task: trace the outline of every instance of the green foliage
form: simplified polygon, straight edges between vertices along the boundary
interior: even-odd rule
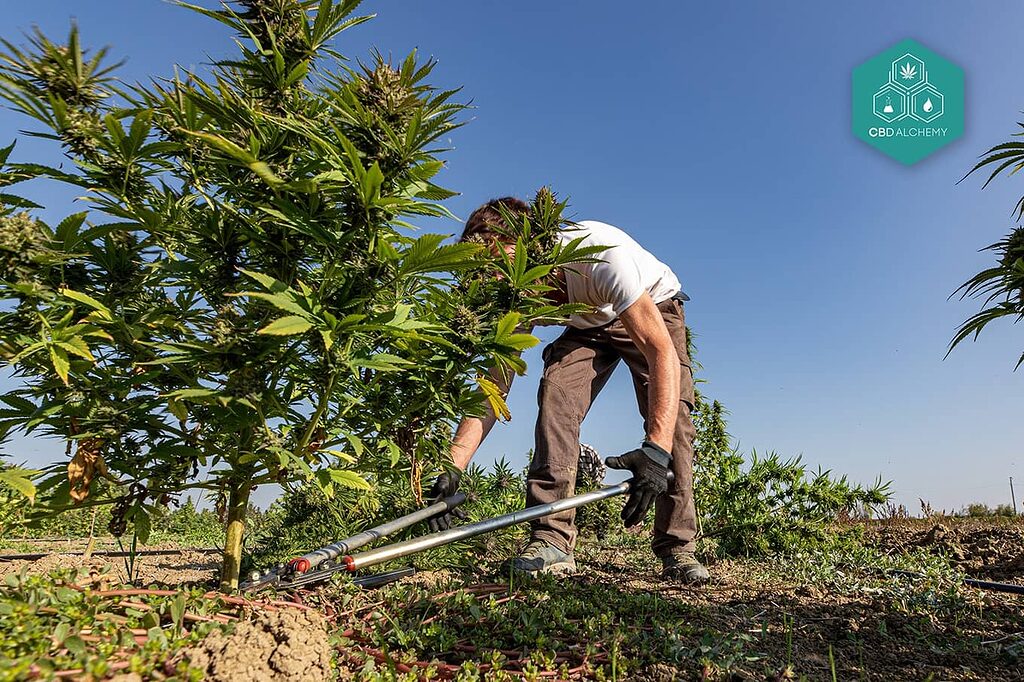
[[[69,160],[60,167],[8,162],[11,146],[0,153],[0,188],[26,180],[70,185],[88,194],[87,209],[51,227],[32,215],[33,204],[11,194],[0,195],[0,352],[21,386],[1,397],[0,432],[20,431],[75,443],[73,480],[65,480],[63,463],[55,463],[40,486],[52,511],[97,493],[96,480],[110,477],[124,492],[114,499],[114,532],[147,519],[189,486],[219,491],[228,498],[229,528],[238,529],[252,487],[267,483],[310,482],[330,495],[341,489],[366,490],[369,475],[390,470],[407,477],[418,499],[420,477],[443,458],[455,416],[506,411],[501,396],[480,394],[489,370],[524,371],[518,353],[538,340],[514,330],[538,321],[563,319],[572,309],[542,303],[551,269],[594,255],[577,244],[551,247],[564,205],[545,190],[538,193],[532,216],[506,226],[521,246],[515,258],[494,257],[478,244],[443,245],[444,235],[412,236],[412,219],[450,215],[440,202],[454,194],[435,183],[444,139],[460,125],[456,90],[439,90],[426,83],[435,65],[412,54],[395,65],[375,53],[367,65],[352,66],[326,45],[335,35],[367,19],[353,14],[359,0],[253,0],[215,10],[183,5],[228,26],[234,33],[239,54],[214,63],[209,76],[179,68],[172,77],[127,87],[117,81],[103,49],[92,55],[81,47],[75,26],[62,45],[36,31],[24,48],[5,42],[0,58],[0,98],[44,128],[32,134],[57,142]]]
[[[1012,506],[1008,504],[1001,504],[994,508],[992,508],[985,504],[980,502],[970,504],[965,507],[961,513],[962,516],[977,518],[983,518],[996,516],[1001,517],[1011,517],[1016,515]]]
[[[967,338],[977,339],[981,332],[990,322],[1005,317],[1011,317],[1015,323],[1024,319],[1024,227],[1019,226],[1012,229],[1003,239],[988,246],[984,249],[996,253],[996,264],[978,273],[959,287],[952,295],[960,294],[960,298],[972,298],[983,299],[983,309],[962,323],[951,341],[948,353]],[[1024,168],[1024,142],[1012,141],[992,147],[964,178],[982,169],[994,168],[982,187],[987,187],[997,176],[1005,172],[1012,175]],[[1018,223],[1024,220],[1024,196],[1022,196],[1013,212]],[[1015,369],[1024,363],[1024,352],[1016,362]],[[1017,132],[1014,137],[1023,136],[1024,132]],[[1017,124],[1024,129],[1024,123]]]
[[[151,538],[160,541],[170,542],[184,546],[205,548],[219,546],[223,541],[224,523],[213,510],[208,509],[198,510],[190,497],[179,507],[168,512],[162,512],[160,518],[154,520],[155,527]],[[250,509],[250,517],[253,515]]]
[[[706,546],[712,547],[722,556],[745,556],[796,551],[834,538],[836,522],[860,509],[884,504],[889,499],[888,484],[878,479],[871,487],[851,484],[845,476],[836,478],[828,471],[808,472],[799,457],[786,460],[773,452],[761,458],[753,451],[748,462],[733,446],[726,428],[726,409],[716,400],[710,402],[698,391],[694,417],[696,431],[694,469],[694,493]]]
[[[879,479],[870,488],[849,483],[845,476],[834,478],[829,471],[818,470],[809,474],[799,457],[786,460],[773,452],[761,458],[754,451],[745,470],[733,459],[724,460],[712,489],[702,492],[715,500],[704,512],[709,519],[704,526],[705,535],[716,540],[719,553],[730,555],[756,555],[776,551],[791,551],[828,540],[836,532],[835,523],[860,507],[883,504],[888,498],[888,485]]]
[[[146,674],[156,671],[165,674],[167,661],[178,651],[197,642],[218,625],[212,622],[189,623],[185,633],[183,616],[186,612],[206,614],[220,607],[218,603],[202,598],[202,591],[182,592],[172,596],[139,596],[133,600],[143,606],[118,607],[111,599],[96,591],[77,587],[91,579],[87,572],[63,571],[47,576],[7,575],[5,588],[0,594],[0,677],[7,679],[49,678],[59,671],[83,670],[76,676],[102,679],[119,671]],[[182,662],[175,672],[184,680],[198,679]]]
[[[404,495],[400,494],[398,485],[386,487],[376,486],[371,493],[342,490],[329,497],[316,485],[306,484],[285,491],[266,512],[266,520],[262,528],[252,533],[249,539],[251,546],[250,557],[254,566],[263,567],[274,565],[322,546],[355,534],[364,528],[374,525],[383,520],[379,515],[384,500],[395,505],[395,518],[412,508],[412,496],[407,484]]]
[[[527,679],[547,677],[570,679],[584,671],[583,679],[626,679],[642,665],[662,658],[669,634],[686,628],[685,622],[694,607],[676,602],[660,601],[658,594],[624,594],[606,584],[579,583],[559,584],[548,579],[527,581],[510,590],[508,585],[490,585],[462,590],[457,583],[446,587],[456,588],[439,596],[408,586],[387,589],[377,596],[386,617],[356,623],[348,641],[342,640],[342,647],[357,641],[390,653],[396,660],[445,660],[461,673],[457,680],[512,679],[506,671],[524,671]],[[360,679],[389,679],[386,662],[368,664]]]
[[[609,531],[617,524],[621,524],[621,512],[624,502],[623,497],[605,499],[577,509],[574,523],[581,534],[590,533],[599,540],[605,539]],[[599,453],[589,445],[581,444],[581,451],[574,493],[580,494],[601,488],[605,485],[604,480],[606,468]]]
[[[36,490],[33,478],[41,472],[20,467],[4,465],[0,464],[0,487],[16,493],[21,497],[27,499],[30,503],[34,502]]]
[[[87,505],[71,508],[58,515],[50,516],[36,516],[27,514],[22,500],[0,492],[0,529],[5,537],[22,537],[36,539],[69,540],[85,540],[91,536],[102,539],[111,537],[108,529],[114,517],[112,508],[108,505]],[[181,506],[172,510],[157,509],[151,521],[152,531],[148,538],[149,544],[171,543],[178,546],[195,547],[215,547],[223,543],[224,523],[215,512],[208,509],[198,510],[190,498]],[[135,531],[134,524],[128,523],[125,531],[130,535]],[[261,520],[259,511],[255,510],[254,514],[257,524]]]
[[[644,561],[648,548],[640,545],[624,551],[616,536],[613,547],[588,545],[584,574],[572,580],[534,579],[475,584],[476,577],[464,576],[423,589],[422,585],[403,584],[364,595],[345,596],[345,609],[354,613],[340,645],[358,657],[348,662],[358,679],[379,680],[398,678],[389,663],[403,661],[429,677],[430,666],[466,680],[510,679],[509,671],[531,670],[561,679],[733,679],[798,679],[797,673],[814,676],[815,664],[807,659],[812,648],[824,654],[828,646],[852,645],[861,636],[872,647],[911,647],[933,652],[944,635],[949,635],[941,647],[960,646],[966,632],[946,623],[936,629],[935,616],[957,623],[973,622],[982,597],[963,588],[963,575],[945,559],[921,550],[895,555],[852,543],[818,547],[817,551],[728,562],[722,569],[721,587],[698,600],[656,579],[648,583],[651,564]],[[869,624],[889,620],[909,622],[910,627],[893,633],[893,640],[868,632]],[[846,625],[836,641],[834,624],[821,624],[822,619],[864,623],[860,633]],[[754,597],[740,597],[731,584],[753,591]],[[792,598],[794,593],[820,595],[811,602]],[[978,646],[979,656],[991,657],[991,651]],[[849,669],[841,679],[852,679]]]
[[[356,534],[368,528],[411,512],[419,507],[407,480],[376,484],[371,492],[342,491],[329,498],[317,486],[305,485],[287,491],[267,509],[265,525],[252,537],[251,563],[257,567],[267,567],[333,542]],[[522,507],[525,491],[524,479],[503,460],[499,460],[489,471],[473,464],[464,474],[460,488],[469,498],[462,508],[467,513],[470,522],[507,513]],[[458,566],[475,563],[474,557],[490,554],[496,547],[510,553],[524,532],[522,528],[512,528],[465,542],[438,548],[414,558],[419,567]],[[424,523],[388,537],[387,543],[426,533]]]

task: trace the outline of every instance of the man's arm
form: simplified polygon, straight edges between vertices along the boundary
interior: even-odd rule
[[[671,454],[679,406],[681,379],[680,360],[663,318],[652,298],[646,292],[619,316],[627,332],[647,360],[649,371],[648,400],[648,428],[647,439]]]
[[[444,471],[435,480],[427,499],[431,503],[455,494],[458,489],[461,476],[459,472],[464,471],[482,442],[486,437],[497,420],[488,403],[486,416],[482,417],[467,417],[462,419],[457,428],[450,451],[451,459],[458,471]],[[459,508],[427,520],[431,533],[447,529],[451,526],[453,516],[464,520],[468,517]],[[490,378],[499,388],[503,397],[507,394],[514,376],[511,372],[505,373],[496,368],[490,371]]]
[[[466,417],[458,424],[451,448],[451,458],[456,467],[460,470],[465,470],[475,453],[498,419],[488,404],[486,416],[482,417]],[[500,389],[502,396],[507,396],[514,376],[511,371],[506,370],[507,374],[497,369],[490,371],[490,378]]]

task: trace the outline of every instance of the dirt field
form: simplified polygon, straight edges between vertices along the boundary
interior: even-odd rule
[[[626,535],[581,542],[578,559],[582,573],[570,579],[511,581],[490,566],[467,570],[424,572],[382,590],[364,591],[338,584],[300,594],[295,605],[261,606],[252,603],[224,619],[234,624],[223,633],[219,629],[175,657],[205,671],[206,679],[233,681],[247,679],[415,679],[478,679],[609,679],[1024,680],[1024,617],[1021,596],[961,587],[963,576],[1024,585],[1024,524],[1018,521],[947,519],[870,524],[865,530],[865,548],[829,550],[787,559],[718,562],[712,566],[713,583],[700,589],[662,583],[642,537]],[[136,565],[138,585],[211,587],[215,582],[217,555],[186,549],[181,554],[141,558]],[[0,562],[0,573],[44,573],[61,566],[87,567],[105,589],[126,580],[124,560],[54,554],[34,562]]]

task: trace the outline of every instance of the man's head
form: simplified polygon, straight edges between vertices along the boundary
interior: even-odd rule
[[[494,258],[498,258],[502,252],[510,259],[514,260],[516,256],[517,234],[515,230],[516,225],[511,225],[505,220],[506,215],[511,221],[521,222],[524,216],[531,216],[531,206],[524,201],[515,197],[508,196],[489,201],[475,210],[467,221],[459,242],[470,242],[484,244]],[[559,303],[564,303],[564,279],[560,268],[553,268],[540,290],[547,292],[544,295]],[[495,277],[500,280],[505,278],[501,273],[496,273]]]
[[[527,203],[517,198],[509,196],[489,201],[475,210],[468,219],[460,240],[464,242],[469,241],[490,245],[495,241],[514,244],[515,239],[508,234],[509,227],[502,216],[502,210],[516,218],[520,218],[530,212],[530,208]]]

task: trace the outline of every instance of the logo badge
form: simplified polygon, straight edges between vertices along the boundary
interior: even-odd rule
[[[919,161],[962,135],[964,124],[964,78],[962,70],[956,65],[912,40],[906,40],[883,52],[854,69],[852,80],[852,128],[856,136],[894,159],[909,165]]]

